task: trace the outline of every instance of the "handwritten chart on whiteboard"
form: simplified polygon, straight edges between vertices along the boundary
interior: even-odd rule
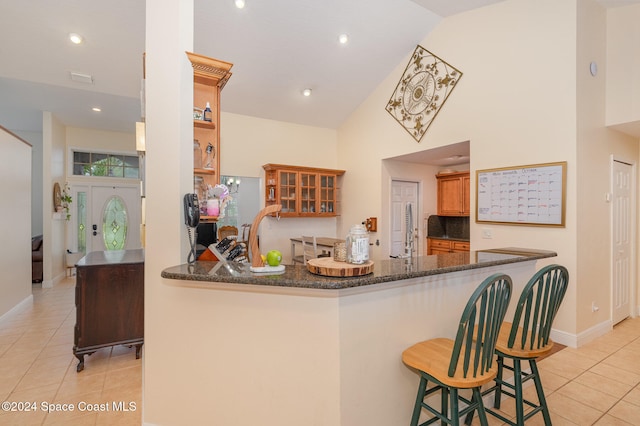
[[[477,191],[476,197],[477,201],[476,221],[529,225],[556,226],[564,226],[565,220],[566,162],[541,164],[477,171],[476,179]]]

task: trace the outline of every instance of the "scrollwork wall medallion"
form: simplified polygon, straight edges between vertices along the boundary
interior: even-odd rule
[[[425,49],[418,45],[412,55],[410,60],[387,105],[386,109],[412,136],[419,143],[444,103],[455,87],[462,75],[460,71]]]

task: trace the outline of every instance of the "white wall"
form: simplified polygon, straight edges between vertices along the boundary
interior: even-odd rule
[[[31,236],[43,234],[43,204],[43,177],[42,173],[43,167],[43,152],[42,133],[26,131],[13,131],[16,135],[30,143],[32,146],[32,158],[31,163],[32,169],[31,192]]]
[[[337,136],[335,130],[276,121],[222,112],[221,117],[221,174],[259,177],[264,179],[263,164],[272,163],[325,168],[336,168],[337,160]],[[272,249],[281,250],[284,263],[290,263],[290,238],[310,234],[328,237],[336,237],[336,218],[277,218],[267,217],[262,220],[260,231],[260,249],[263,254]],[[260,206],[264,207],[264,184],[261,188]],[[221,96],[224,100],[224,89]]]
[[[64,215],[54,213],[53,200],[53,186],[56,181],[63,187],[65,180],[64,162],[65,158],[65,127],[51,112],[43,112],[43,158],[49,161],[43,161],[42,171],[43,175],[43,196],[42,200],[43,210],[43,233],[44,237],[43,244],[43,287],[51,287],[65,276],[64,254],[65,250],[65,221]]]
[[[584,2],[578,10],[577,89],[577,136],[578,192],[577,196],[578,212],[589,212],[589,214],[578,214],[577,251],[578,272],[581,286],[577,296],[575,307],[579,327],[585,329],[609,320],[611,315],[610,286],[611,235],[609,225],[611,204],[606,201],[606,194],[611,190],[610,165],[611,156],[636,164],[638,160],[638,141],[631,137],[605,127],[606,96],[609,86],[609,66],[599,66],[597,76],[592,76],[589,71],[589,63],[608,64],[606,60],[607,50],[615,40],[606,40],[607,26],[618,24],[607,19],[606,11],[596,2]],[[593,313],[591,307],[594,302],[601,309]],[[638,13],[640,18],[640,8],[634,8]],[[589,244],[598,240],[601,244]],[[635,55],[638,60],[640,55]]]
[[[0,317],[17,305],[31,297],[31,150],[31,146],[25,141],[13,134],[0,127],[0,157],[12,161],[5,161],[3,166],[0,170],[0,209],[3,215],[4,223],[0,230],[0,237],[3,243],[0,247],[0,275],[2,279],[0,283]]]
[[[161,425],[182,424],[189,414],[180,408],[190,404],[182,399],[191,397],[194,388],[190,381],[200,376],[200,362],[193,362],[196,356],[207,357],[205,353],[187,355],[191,341],[208,338],[203,335],[190,335],[191,329],[182,321],[187,318],[196,323],[202,319],[185,317],[184,312],[191,312],[194,304],[207,303],[206,299],[172,285],[171,281],[160,277],[161,271],[169,266],[185,263],[188,250],[188,239],[182,213],[182,195],[193,190],[193,152],[192,147],[193,119],[191,113],[193,106],[193,70],[184,52],[193,50],[193,0],[146,0],[146,7],[146,155],[146,234],[145,257],[145,338],[143,362],[143,417],[144,423]],[[198,387],[195,394],[206,398],[207,391]]]
[[[640,26],[637,25],[640,18],[640,4],[616,8],[608,10],[607,15],[608,24],[606,30],[608,40],[606,57],[601,57],[598,63],[601,70],[606,58],[607,107],[606,121],[608,125],[621,124],[640,121],[640,55],[629,54],[629,52],[637,52],[637,47],[640,43]],[[637,130],[639,125],[633,126]]]
[[[131,132],[117,132],[83,128],[71,127],[66,127],[66,146],[69,148],[83,148],[91,151],[100,149],[109,152],[122,152],[136,154],[135,128],[132,127]]]

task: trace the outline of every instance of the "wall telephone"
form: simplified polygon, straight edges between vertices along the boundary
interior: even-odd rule
[[[200,215],[199,204],[197,195],[193,193],[187,193],[184,197],[184,213],[185,223],[187,227],[193,228],[197,227],[199,223]]]

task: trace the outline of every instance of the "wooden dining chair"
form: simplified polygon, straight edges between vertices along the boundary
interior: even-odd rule
[[[483,396],[494,391],[494,408],[500,409],[502,395],[504,394],[515,399],[516,411],[516,423],[491,408],[486,408],[490,414],[511,425],[524,425],[525,421],[541,411],[545,425],[551,425],[550,415],[535,359],[550,352],[554,343],[550,338],[552,325],[568,287],[569,275],[565,267],[553,264],[540,269],[529,281],[521,293],[512,322],[506,322],[502,325],[496,345],[498,371],[494,386],[484,391]],[[538,404],[523,398],[523,383],[533,379],[538,399]],[[513,372],[513,384],[503,378],[504,368]],[[521,361],[529,361],[530,372],[522,371]],[[511,359],[514,366],[509,366],[504,363],[505,358]],[[533,409],[524,415],[525,404]],[[466,423],[471,424],[471,418],[467,417]]]
[[[418,426],[423,408],[434,416],[419,425],[427,425],[439,420],[444,424],[458,425],[462,416],[477,411],[482,424],[486,426],[487,420],[480,390],[481,386],[492,381],[496,376],[498,368],[494,360],[494,351],[498,333],[508,307],[512,286],[511,277],[503,274],[494,274],[483,281],[472,294],[461,316],[455,340],[444,338],[436,338],[418,343],[405,350],[402,355],[403,362],[420,373],[420,381],[410,426]],[[432,406],[428,396],[440,390],[440,410]],[[459,394],[459,389],[472,389],[471,399],[466,399]],[[459,409],[459,400],[466,405],[463,409]],[[435,385],[431,388],[426,389],[429,381]]]
[[[318,257],[317,241],[315,236],[301,236],[302,248],[302,254],[294,256],[292,260],[294,262],[306,264],[308,260],[314,258]]]
[[[316,237],[314,236],[302,236],[302,241],[303,257],[304,265],[311,259],[318,257],[318,253]]]

